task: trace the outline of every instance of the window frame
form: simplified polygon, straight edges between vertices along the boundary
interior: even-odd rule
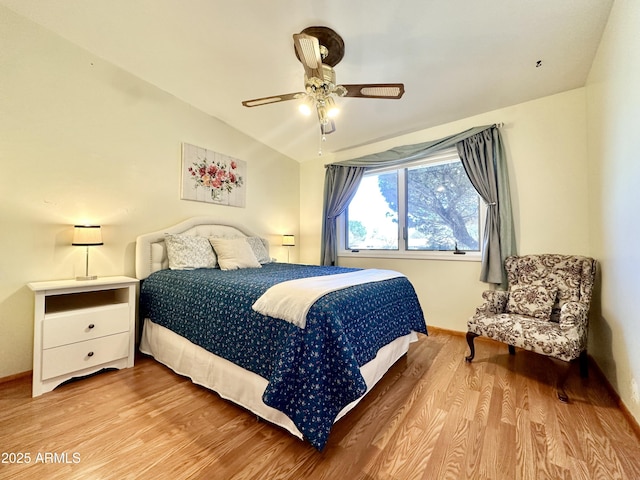
[[[391,167],[373,168],[367,171],[364,175],[377,174],[389,171],[398,171],[398,250],[376,249],[350,250],[346,248],[348,232],[347,219],[347,208],[337,219],[338,257],[365,258],[431,259],[436,260],[459,261],[481,261],[486,215],[486,205],[483,199],[478,195],[479,201],[479,251],[466,251],[462,254],[458,254],[453,251],[415,250],[406,250],[406,242],[407,204],[406,200],[407,188],[407,182],[406,173],[407,169],[427,165],[434,165],[451,162],[455,160],[460,161],[456,148],[445,150],[423,158]]]

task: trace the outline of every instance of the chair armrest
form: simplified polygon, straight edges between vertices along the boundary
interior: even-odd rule
[[[476,309],[476,315],[494,315],[504,313],[507,304],[508,296],[508,292],[500,290],[486,290],[481,294],[485,301],[481,306]]]
[[[588,321],[588,307],[584,303],[576,302],[567,302],[561,307],[559,323],[562,329],[567,329],[582,326],[586,328]]]

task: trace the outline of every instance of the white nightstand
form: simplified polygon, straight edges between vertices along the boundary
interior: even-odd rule
[[[106,368],[122,368],[133,367],[134,355],[137,279],[123,276],[113,276],[88,281],[66,280],[28,283],[29,288],[35,292],[33,382],[32,393],[34,397],[50,391],[71,378],[84,376]]]

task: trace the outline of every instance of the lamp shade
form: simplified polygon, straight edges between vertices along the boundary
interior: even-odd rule
[[[77,246],[92,246],[103,245],[101,230],[101,226],[89,225],[75,225],[72,245]]]
[[[295,236],[291,234],[286,234],[282,236],[282,245],[285,246],[295,246]]]

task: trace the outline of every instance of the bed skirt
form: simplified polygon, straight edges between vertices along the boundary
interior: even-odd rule
[[[300,439],[304,438],[299,430],[285,414],[265,404],[261,399],[268,383],[266,379],[206,350],[166,328],[156,324],[147,318],[144,323],[140,347],[140,351],[151,356],[177,373],[190,378],[194,383],[205,387],[218,393],[221,397],[241,406],[262,418],[285,429]],[[381,348],[374,359],[362,366],[360,370],[367,386],[367,392],[361,397],[343,408],[335,419],[334,423],[354,407],[373,387],[395,362],[407,352],[410,344],[418,339],[416,333],[401,337]]]

